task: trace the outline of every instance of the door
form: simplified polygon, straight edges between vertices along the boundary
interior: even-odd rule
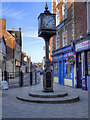
[[[63,73],[62,66],[62,62],[60,60],[59,65],[59,84],[62,84],[62,71]]]
[[[78,88],[82,88],[82,64],[81,61],[82,63],[81,58],[81,53],[78,53],[77,58],[77,86]]]

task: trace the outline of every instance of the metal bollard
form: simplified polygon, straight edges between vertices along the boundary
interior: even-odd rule
[[[30,73],[30,85],[32,85],[32,70]]]
[[[21,70],[20,74],[19,78],[20,76],[19,85],[21,88],[23,85],[23,72]]]

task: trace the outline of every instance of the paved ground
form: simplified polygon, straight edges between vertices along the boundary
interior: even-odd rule
[[[31,86],[19,88],[10,89],[8,90],[4,90],[2,96],[2,117],[5,118],[88,118],[88,92],[86,91],[82,91],[81,89],[77,89],[69,87],[56,84],[54,84],[54,89],[60,89],[66,91],[70,94],[80,95],[80,101],[72,103],[66,104],[51,104],[29,103],[17,100],[16,97],[18,95],[26,94],[33,90],[39,89],[39,88],[43,89],[42,88],[41,84],[39,84],[31,87]],[[1,99],[1,95],[0,97]]]

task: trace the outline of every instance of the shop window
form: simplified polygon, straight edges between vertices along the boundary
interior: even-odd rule
[[[90,75],[90,51],[87,52],[87,57],[88,69],[88,75]]]
[[[67,65],[65,61],[65,77],[72,78],[72,65]]]
[[[58,63],[56,61],[54,64],[54,75],[58,75]]]
[[[63,47],[67,45],[67,31],[63,32],[62,34],[63,46]]]

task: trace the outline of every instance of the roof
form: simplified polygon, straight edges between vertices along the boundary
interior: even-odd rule
[[[26,53],[24,52],[21,53],[25,56],[26,56]]]
[[[14,38],[16,35],[17,40],[20,42],[20,47],[22,45],[21,34],[21,30],[17,31],[19,30],[8,30],[8,31],[10,34],[15,33],[15,34]],[[13,36],[13,35],[12,34],[12,36]]]
[[[8,54],[7,55],[7,60],[12,59],[13,59],[13,50],[15,46],[15,38],[6,30],[1,28],[0,31],[0,38],[2,38],[3,37],[5,41],[6,45],[6,50]]]

